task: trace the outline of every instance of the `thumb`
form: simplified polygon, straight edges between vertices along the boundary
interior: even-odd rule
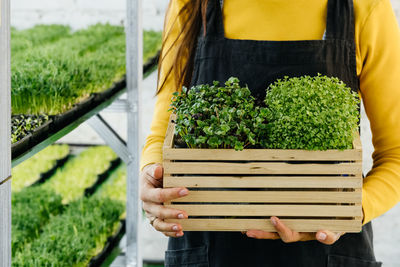
[[[318,231],[316,234],[316,239],[320,242],[326,245],[331,245],[335,243],[344,233],[336,233],[329,231]]]
[[[154,166],[153,164],[152,171],[152,176],[153,178],[158,180],[163,178],[163,167],[161,165],[157,164],[155,164]]]

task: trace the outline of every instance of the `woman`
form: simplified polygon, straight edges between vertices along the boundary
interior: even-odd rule
[[[219,0],[172,0],[167,13],[161,61],[159,67],[158,97],[150,134],[143,150],[141,165],[141,196],[146,213],[155,229],[170,237],[165,266],[381,266],[375,259],[373,251],[371,220],[387,211],[400,200],[400,110],[397,106],[400,93],[400,32],[389,0],[372,0],[356,1],[348,0],[298,0],[284,1],[278,0],[252,1],[232,0],[223,2]],[[276,217],[271,218],[277,233],[250,230],[244,234],[233,232],[182,232],[181,225],[163,222],[167,218],[187,219],[187,214],[183,211],[164,208],[160,203],[187,195],[189,191],[185,188],[162,189],[162,146],[169,116],[168,110],[172,93],[183,86],[210,83],[215,80],[223,82],[231,76],[237,76],[243,84],[247,84],[256,98],[264,99],[266,86],[282,76],[316,75],[317,73],[338,77],[361,95],[371,126],[375,151],[373,155],[374,165],[364,180],[362,205],[364,214],[362,232],[354,234],[334,233],[326,229],[313,233],[297,233],[288,228]]]

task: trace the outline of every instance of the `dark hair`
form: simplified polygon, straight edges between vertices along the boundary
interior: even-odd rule
[[[189,87],[192,76],[194,61],[194,55],[196,47],[198,34],[203,23],[203,33],[205,36],[206,30],[206,13],[208,2],[210,0],[188,0],[181,9],[175,18],[165,18],[174,20],[171,27],[172,29],[178,18],[180,17],[184,20],[183,27],[171,46],[167,49],[165,46],[167,38],[170,38],[170,32],[164,32],[163,41],[160,57],[158,64],[158,88],[157,95],[164,87],[167,79],[172,73],[175,77],[175,85],[177,90],[183,86]],[[177,51],[171,67],[167,70],[163,70],[166,72],[163,81],[160,81],[160,74],[161,66],[166,56],[170,53],[172,48]],[[171,6],[171,2],[177,0],[171,0],[170,5],[168,8],[167,15]],[[181,58],[187,58],[186,62],[182,62]],[[177,41],[181,38],[180,42],[176,48]],[[164,28],[166,27],[167,21],[164,21]]]

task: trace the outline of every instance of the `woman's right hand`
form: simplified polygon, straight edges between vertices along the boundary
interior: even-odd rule
[[[151,223],[156,230],[161,232],[165,235],[171,237],[179,237],[183,236],[183,233],[181,225],[176,223],[168,223],[163,220],[166,219],[187,219],[188,215],[183,211],[164,207],[163,202],[167,202],[172,200],[178,198],[188,195],[189,191],[185,188],[170,188],[162,189],[163,169],[160,164],[152,164],[144,167],[140,175],[140,197],[143,202],[143,208],[146,213],[146,217],[149,218]]]

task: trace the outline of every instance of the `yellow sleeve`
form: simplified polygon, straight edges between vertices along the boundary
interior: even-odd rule
[[[370,121],[374,147],[373,160],[373,167],[364,180],[362,202],[364,213],[364,224],[386,212],[400,201],[400,31],[392,8],[389,0],[376,1],[359,33],[359,49],[362,67],[360,74],[360,86],[362,98],[367,115]]]
[[[144,148],[143,147],[140,163],[140,169],[149,164],[162,162],[162,148],[170,114],[169,109],[172,96],[172,93],[176,91],[175,84],[175,80],[172,73],[168,78],[163,89],[157,96],[149,137],[147,136]],[[163,33],[163,40],[165,48],[164,51],[166,51],[172,48],[170,52],[166,55],[160,70],[160,81],[164,80],[166,73],[172,65],[176,55],[173,47],[178,47],[179,41],[172,46],[174,41],[180,32],[183,26],[182,23],[182,18],[178,18],[178,13],[183,6],[186,0],[171,0],[169,6],[165,21],[166,21]],[[164,52],[161,56],[165,56]]]

